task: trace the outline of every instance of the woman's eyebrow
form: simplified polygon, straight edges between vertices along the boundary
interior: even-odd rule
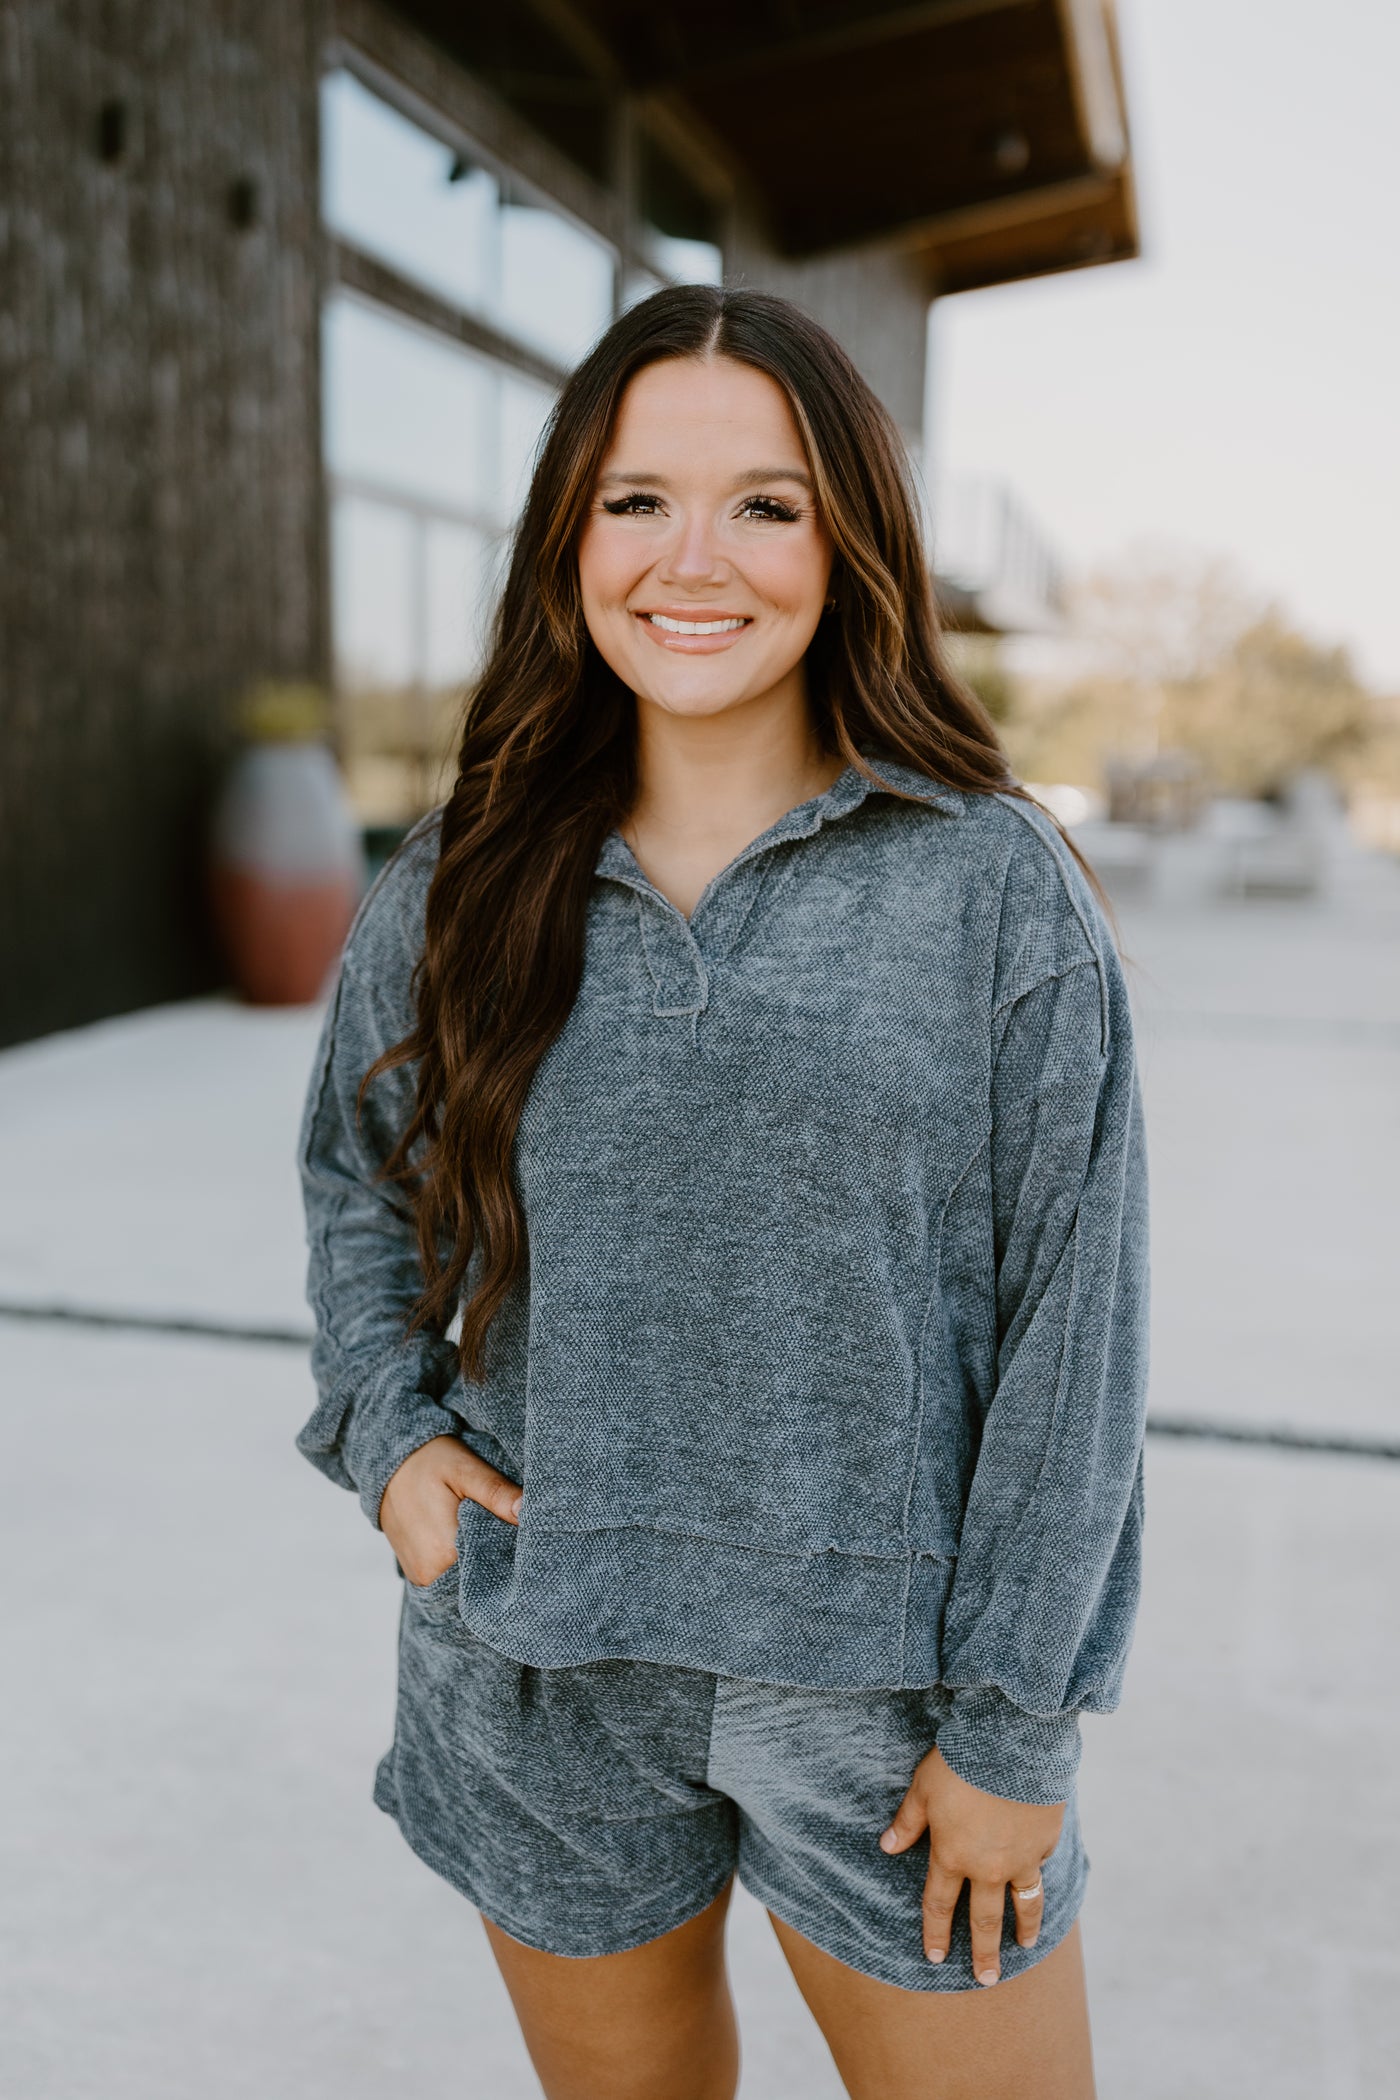
[[[809,491],[813,489],[812,477],[804,470],[792,466],[770,465],[751,469],[734,478],[731,486],[734,490],[760,483],[784,480],[797,483]],[[670,486],[670,477],[646,471],[610,470],[599,475],[599,486],[619,484],[663,488]]]
[[[804,470],[790,466],[769,465],[752,469],[737,477],[731,486],[736,489],[759,483],[785,480],[797,483],[809,491],[813,489],[812,477]]]

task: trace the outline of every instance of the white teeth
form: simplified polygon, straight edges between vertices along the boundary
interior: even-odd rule
[[[708,621],[683,621],[654,613],[646,616],[650,623],[667,632],[686,635],[707,635],[734,631],[748,624],[743,617],[732,617]]]

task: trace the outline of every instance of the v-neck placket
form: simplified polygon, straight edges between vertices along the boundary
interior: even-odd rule
[[[692,1016],[692,1026],[709,1004],[712,967],[725,959],[737,942],[771,864],[773,848],[815,834],[827,823],[843,817],[861,804],[876,785],[849,765],[827,790],[786,812],[715,874],[705,886],[688,918],[649,880],[617,828],[606,837],[594,872],[631,889],[636,899],[643,950],[653,985],[653,1013],[659,1017]]]

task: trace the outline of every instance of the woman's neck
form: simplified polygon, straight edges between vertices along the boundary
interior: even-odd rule
[[[805,703],[772,710],[735,709],[712,717],[679,717],[638,702],[638,794],[620,830],[647,877],[687,918],[709,880],[790,809],[824,791],[844,771],[843,760],[822,748]]]

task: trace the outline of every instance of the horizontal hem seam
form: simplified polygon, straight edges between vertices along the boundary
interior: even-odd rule
[[[873,1557],[840,1552],[780,1553],[636,1527],[557,1535],[524,1522],[516,1533],[472,1504],[464,1535],[458,1609],[469,1632],[519,1661],[540,1668],[563,1668],[607,1658],[661,1661],[758,1682],[835,1688],[928,1686],[938,1680],[941,1615],[958,1566],[953,1556]],[[914,1569],[922,1593],[915,1646],[894,1638],[903,1587]]]
[[[956,1698],[996,1693],[1022,1717],[1047,1725],[1061,1724],[1086,1712],[1100,1714],[1116,1711],[1116,1708],[1094,1706],[1091,1695],[1049,1707],[1027,1706],[1011,1692],[999,1678],[992,1676],[980,1680],[960,1679],[946,1674],[941,1681]]]
[[[917,1558],[952,1561],[958,1557],[955,1551],[946,1548],[920,1547],[911,1543],[879,1547],[839,1542],[816,1545],[775,1545],[762,1543],[750,1537],[720,1534],[678,1524],[626,1521],[611,1523],[557,1523],[542,1515],[528,1516],[528,1500],[525,1515],[537,1537],[586,1537],[639,1533],[663,1537],[677,1537],[783,1560],[813,1559],[830,1555],[900,1564]]]

